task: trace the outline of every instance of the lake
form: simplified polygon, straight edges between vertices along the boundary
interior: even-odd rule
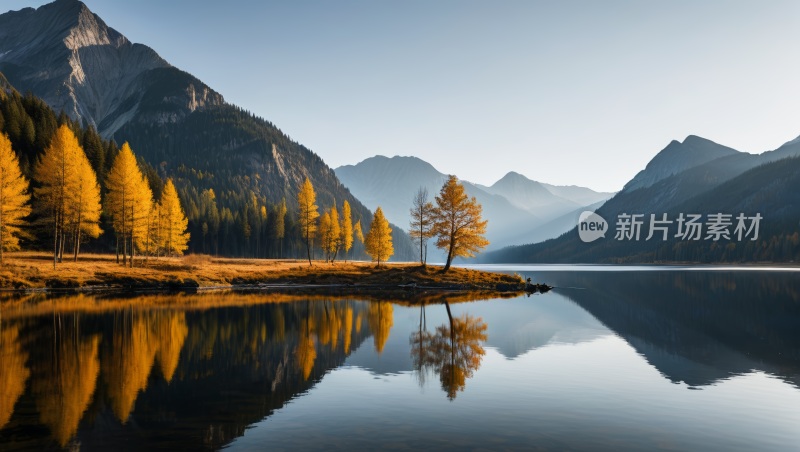
[[[796,450],[800,440],[800,275],[792,269],[777,270],[577,266],[483,266],[556,286],[550,293],[485,300],[454,299],[445,304],[435,298],[390,301],[337,294],[294,296],[285,293],[215,292],[194,294],[102,295],[5,295],[0,317],[0,450],[370,450],[374,449],[527,450]]]

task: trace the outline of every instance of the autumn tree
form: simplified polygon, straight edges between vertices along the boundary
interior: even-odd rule
[[[3,250],[19,250],[19,237],[22,232],[20,228],[25,222],[21,219],[30,213],[30,209],[26,204],[31,197],[27,194],[28,182],[21,173],[17,157],[11,147],[11,143],[6,134],[0,134],[0,265],[3,261]]]
[[[392,255],[394,251],[393,249],[391,233],[392,231],[380,207],[378,207],[375,213],[366,238],[365,243],[367,251],[378,264],[387,261]]]
[[[300,231],[306,243],[309,263],[311,266],[311,247],[313,234],[316,230],[316,218],[319,217],[318,207],[315,203],[316,197],[314,190],[309,178],[306,178],[305,182],[300,188],[298,195]]]
[[[85,153],[81,151],[76,154],[75,173],[76,178],[74,190],[70,194],[70,201],[68,205],[67,220],[71,230],[74,242],[74,261],[77,262],[82,235],[96,239],[102,232],[99,226],[101,211],[101,204],[100,189],[95,171]]]
[[[181,255],[188,247],[188,242],[191,235],[186,231],[188,226],[188,222],[176,190],[171,179],[169,179],[165,186],[160,203],[160,208],[164,217],[164,245],[167,253]]]
[[[338,252],[341,235],[341,227],[340,227],[338,211],[334,203],[330,211],[330,223],[329,228],[327,231],[327,237],[328,251],[331,261],[335,261]]]
[[[36,210],[43,223],[52,223],[54,238],[54,267],[60,255],[63,255],[64,240],[66,235],[66,217],[70,211],[69,204],[76,189],[77,181],[77,162],[82,151],[77,139],[72,132],[65,124],[58,128],[45,152],[36,168],[34,177],[40,186],[34,190],[36,201]]]
[[[321,248],[322,248],[325,257],[326,263],[328,260],[330,247],[329,242],[330,234],[329,234],[331,222],[329,213],[325,212],[321,217],[320,215],[317,230],[317,238]]]
[[[107,175],[106,184],[108,191],[106,202],[107,211],[112,218],[112,222],[118,241],[122,240],[123,247],[123,263],[124,265],[130,248],[131,267],[133,265],[134,247],[136,243],[144,240],[147,236],[146,230],[148,217],[152,212],[152,194],[148,184],[138,166],[134,155],[129,145],[125,143],[115,159],[111,169]]]
[[[441,189],[439,196],[435,197],[437,206],[433,209],[432,216],[434,225],[433,232],[437,238],[436,247],[447,251],[447,259],[444,271],[448,271],[455,257],[474,257],[475,253],[480,253],[490,242],[483,236],[486,232],[487,221],[482,219],[482,206],[476,202],[475,197],[470,198],[466,195],[464,187],[455,176],[451,175]]]
[[[286,203],[285,198],[282,198],[281,203],[275,206],[275,208],[273,216],[274,220],[273,238],[280,241],[280,258],[283,258],[282,247],[283,243],[283,239],[285,236],[285,218],[287,211]]]
[[[340,231],[340,244],[345,252],[345,262],[347,262],[347,254],[351,248],[353,243],[353,229],[350,206],[348,202],[344,201],[341,220]]]
[[[362,244],[364,244],[364,236],[362,232],[362,229],[360,220],[355,223],[353,230],[353,233],[354,239],[361,243]]]
[[[425,264],[427,260],[427,246],[428,240],[434,236],[433,229],[433,220],[432,216],[434,207],[432,203],[428,201],[428,193],[427,188],[420,187],[413,200],[413,205],[410,211],[411,217],[409,233],[412,240],[419,248],[420,254],[420,263]]]

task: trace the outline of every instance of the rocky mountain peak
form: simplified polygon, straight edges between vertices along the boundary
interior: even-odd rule
[[[79,0],[57,0],[36,9],[29,8],[0,15],[0,71],[6,75],[13,86],[22,92],[30,90],[56,110],[63,110],[72,117],[93,125],[108,139],[127,122],[139,119],[145,114],[145,121],[171,122],[180,121],[196,110],[225,103],[223,97],[192,76],[174,68],[148,46],[132,43],[124,36],[109,26]]]

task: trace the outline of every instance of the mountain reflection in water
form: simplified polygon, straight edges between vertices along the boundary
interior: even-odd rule
[[[529,404],[521,406],[514,396],[548,388],[528,386],[525,377],[509,388],[490,386],[499,380],[489,369],[479,384],[469,382],[487,369],[486,353],[505,357],[511,365],[540,350],[558,350],[565,345],[580,346],[619,336],[665,379],[694,389],[710,386],[737,376],[761,372],[779,378],[795,393],[800,385],[800,287],[794,274],[733,272],[714,273],[692,272],[531,272],[522,275],[557,287],[550,294],[483,301],[387,301],[325,296],[302,296],[231,292],[192,295],[102,296],[8,296],[0,309],[0,449],[26,450],[73,448],[82,450],[131,449],[193,450],[222,448],[282,410],[293,400],[315,404],[313,389],[337,369],[361,369],[379,378],[408,374],[434,398],[415,410],[449,410],[439,405],[437,399],[457,409],[463,436],[476,435],[470,444],[480,444],[479,428],[527,430],[543,415]],[[540,438],[539,445],[573,447],[568,432],[586,430],[587,424],[558,424],[567,439]],[[367,400],[356,398],[349,402],[367,412],[380,411],[381,397],[361,388]],[[519,426],[501,426],[491,413],[493,405],[516,412]],[[399,425],[414,415],[393,407],[392,423]],[[359,434],[349,432],[347,445],[358,448]],[[531,439],[506,445],[532,446]],[[482,399],[480,411],[470,404]],[[634,370],[619,368],[620,377]],[[643,433],[636,441],[652,440]]]

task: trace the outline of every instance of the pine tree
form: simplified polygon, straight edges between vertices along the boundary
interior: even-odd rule
[[[365,243],[367,251],[378,264],[387,261],[394,253],[391,234],[392,231],[380,207],[378,207],[374,215],[373,220],[370,226],[370,230],[366,238]]]
[[[316,196],[309,178],[306,178],[304,184],[300,187],[298,195],[299,215],[300,231],[306,243],[309,265],[311,265],[311,253],[312,239],[313,235],[316,230],[316,220],[319,216],[318,207],[315,203]]]
[[[353,243],[353,229],[350,206],[348,202],[344,200],[341,222],[341,234],[340,243],[345,252],[345,262],[347,262],[347,254],[351,248]]]
[[[27,194],[28,182],[21,173],[17,157],[11,147],[11,142],[5,134],[0,134],[0,265],[3,261],[3,250],[19,250],[18,236],[22,233],[19,227],[25,224],[22,218],[30,214],[30,209],[26,204],[31,197]]]
[[[166,184],[163,192],[160,204],[160,208],[165,219],[164,238],[165,247],[168,254],[182,254],[188,247],[188,243],[190,236],[186,231],[188,224],[188,220],[181,205],[177,192],[171,179],[169,179]]]

